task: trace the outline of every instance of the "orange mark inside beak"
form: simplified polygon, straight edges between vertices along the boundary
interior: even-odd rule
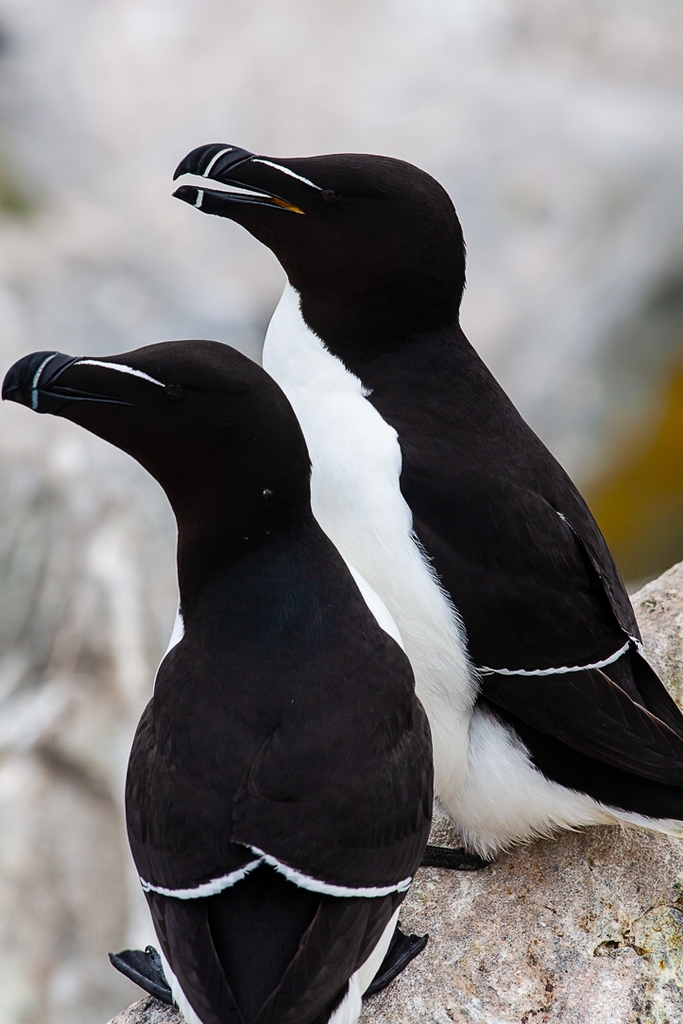
[[[298,214],[305,215],[303,210],[277,197],[271,197],[271,202],[276,205],[282,208]]]

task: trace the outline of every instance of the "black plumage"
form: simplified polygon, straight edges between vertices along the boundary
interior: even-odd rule
[[[356,1020],[362,991],[373,977],[353,979],[382,941],[379,961],[391,936],[385,932],[403,898],[426,844],[431,814],[432,770],[429,730],[406,656],[377,622],[338,553],[310,512],[308,455],[298,423],[283,393],[258,366],[225,345],[199,341],[166,343],[101,360],[37,353],[20,361],[6,376],[2,396],[72,420],[133,455],[164,486],[178,521],[178,571],[183,634],[163,660],[133,743],[126,785],[126,817],[131,848],[181,1009],[205,1024],[323,1024],[339,1008],[334,1024]],[[120,963],[165,992],[157,964],[129,950]]]

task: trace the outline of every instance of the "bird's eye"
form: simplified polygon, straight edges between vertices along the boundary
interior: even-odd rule
[[[328,202],[332,202],[336,201],[339,197],[339,193],[335,191],[330,189],[325,190],[321,191],[320,196],[323,201]]]
[[[172,399],[177,399],[182,398],[185,392],[182,386],[175,384],[166,384],[163,389],[166,396]]]

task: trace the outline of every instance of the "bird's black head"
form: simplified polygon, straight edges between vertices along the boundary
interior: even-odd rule
[[[307,322],[327,343],[332,323],[345,332],[352,328],[357,343],[385,350],[401,345],[415,332],[445,327],[457,322],[465,278],[465,257],[463,236],[453,204],[444,189],[430,175],[408,163],[391,158],[361,154],[343,154],[287,159],[258,156],[236,147],[214,144],[193,150],[179,165],[174,177],[191,174],[249,192],[226,191],[195,185],[182,185],[174,195],[204,212],[236,220],[275,253],[300,296],[302,311]]]
[[[185,548],[199,558],[198,548],[218,563],[222,554],[229,558],[260,544],[267,536],[308,514],[310,466],[306,446],[295,415],[280,388],[259,366],[227,345],[209,341],[175,341],[148,346],[131,352],[103,358],[75,358],[56,352],[37,352],[20,359],[8,372],[3,383],[2,398],[69,419],[133,456],[164,487],[179,522],[179,561]]]

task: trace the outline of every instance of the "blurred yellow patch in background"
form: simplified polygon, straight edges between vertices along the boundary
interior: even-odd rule
[[[637,586],[646,579],[652,578],[683,558],[683,357],[667,381],[661,401],[661,418],[648,437],[647,424],[641,425],[642,436],[634,438],[628,454],[617,455],[617,469],[587,493],[587,500],[607,540],[623,578]]]

